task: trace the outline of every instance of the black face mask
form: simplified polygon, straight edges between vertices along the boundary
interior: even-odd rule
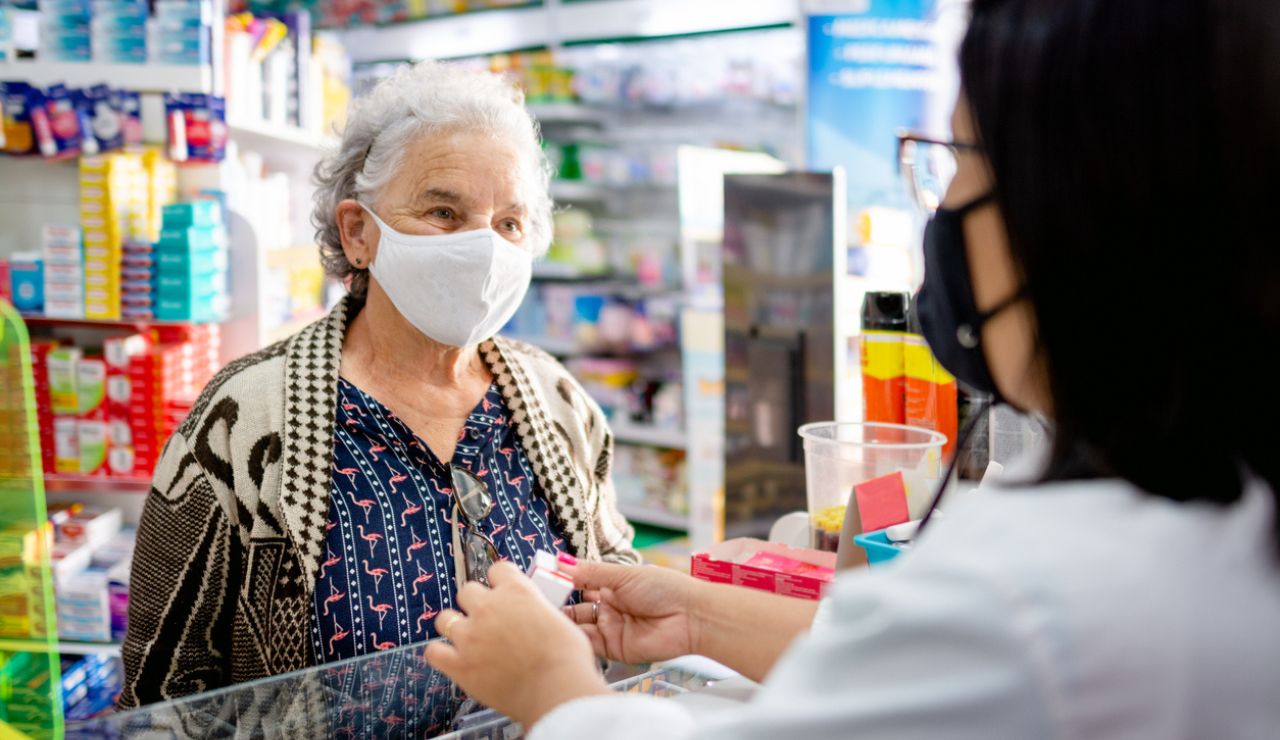
[[[966,256],[963,220],[967,213],[993,200],[994,196],[989,194],[956,209],[939,208],[926,227],[924,235],[924,282],[916,298],[916,306],[924,337],[941,365],[960,381],[978,391],[990,394],[998,401],[1000,396],[980,344],[983,323],[1023,298],[1022,290],[988,311],[980,312],[975,305],[969,269]]]

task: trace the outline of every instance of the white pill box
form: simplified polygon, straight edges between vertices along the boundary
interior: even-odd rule
[[[544,551],[538,551],[535,556],[534,563],[528,571],[529,576],[542,595],[555,607],[560,607],[564,605],[575,588],[573,579],[566,574],[559,571],[559,562],[556,556]]]

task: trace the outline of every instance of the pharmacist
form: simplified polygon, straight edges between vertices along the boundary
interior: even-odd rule
[[[612,446],[605,416],[561,366],[540,350],[492,336],[510,319],[529,287],[532,260],[549,246],[552,208],[537,130],[519,92],[498,76],[437,64],[423,64],[398,70],[353,107],[337,150],[321,164],[314,222],[328,274],[348,281],[350,292],[331,314],[284,342],[232,364],[212,382],[165,450],[141,522],[132,575],[122,706],[129,707],[434,638],[434,616],[454,605],[459,583],[485,580],[489,566],[501,559],[528,564],[537,550],[617,563],[636,563],[630,528],[616,508],[610,474]]]
[[[1280,538],[1276,515],[1280,397],[1265,371],[1280,340],[1280,266],[1271,182],[1280,167],[1280,6],[1246,0],[977,0],[960,56],[963,93],[952,120],[957,171],[925,234],[925,284],[919,297],[925,332],[941,362],[962,380],[1054,418],[1053,450],[996,490],[956,496],[919,545],[883,571],[850,573],[835,585],[816,622],[810,604],[730,586],[704,584],[664,570],[581,564],[575,576],[588,601],[570,608],[572,620],[546,606],[515,567],[494,568],[491,589],[469,583],[437,624],[451,642],[430,645],[427,658],[476,697],[531,728],[531,738],[1275,738],[1280,732]],[[647,661],[700,652],[765,684],[742,709],[695,719],[677,700],[610,695],[593,666],[592,650],[613,659]]]

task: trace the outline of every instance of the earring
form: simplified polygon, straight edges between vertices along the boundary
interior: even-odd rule
[[[363,260],[361,258],[357,258],[354,260],[354,264],[358,267],[362,265]]]

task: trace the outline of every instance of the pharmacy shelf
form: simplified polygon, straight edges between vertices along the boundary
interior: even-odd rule
[[[152,327],[188,327],[200,325],[189,321],[131,320],[100,320],[78,319],[63,319],[32,315],[22,315],[24,322],[29,326],[40,326],[101,329],[130,329]]]
[[[596,41],[657,38],[794,24],[800,17],[800,0],[596,0],[592,2],[558,3],[437,17],[386,26],[357,28],[341,32],[342,41],[356,64],[394,61],[456,58]]]
[[[46,492],[97,493],[149,493],[152,483],[150,478],[87,476],[60,474],[49,474],[44,476],[44,485]]]
[[[549,282],[596,282],[612,280],[617,278],[611,273],[593,273],[583,272],[573,265],[548,261],[534,264],[532,279],[536,281]]]
[[[151,93],[179,92],[206,93],[212,91],[213,69],[211,65],[111,64],[91,62],[53,62],[34,60],[0,61],[0,79],[19,80],[42,86],[63,83],[75,88],[88,87],[101,83],[125,86],[132,90]]]
[[[542,349],[552,355],[559,357],[566,357],[584,354],[578,343],[572,340],[556,338],[511,335],[506,338],[533,345]]]
[[[292,126],[280,126],[264,122],[242,121],[233,121],[228,123],[230,138],[237,143],[240,148],[270,154],[281,154],[318,158],[328,149],[336,143],[336,137],[324,136]]]
[[[598,109],[575,103],[536,103],[528,105],[529,112],[541,123],[545,125],[577,124],[582,125],[599,125],[603,123],[601,113]]]
[[[611,428],[617,442],[622,443],[678,450],[684,450],[687,446],[687,438],[685,432],[623,422],[625,423],[611,423]]]
[[[682,531],[686,531],[690,528],[687,516],[668,511],[635,504],[620,503],[618,509],[632,524],[641,524]]]
[[[608,197],[608,192],[602,187],[589,183],[571,180],[555,180],[551,182],[550,193],[553,199],[557,201],[566,201],[584,203],[591,203],[604,202]]]
[[[120,656],[122,646],[118,643],[95,643],[68,641],[59,641],[52,644],[52,651],[50,643],[38,640],[27,640],[0,638],[0,650],[18,652],[53,652],[72,655],[97,655]]]

